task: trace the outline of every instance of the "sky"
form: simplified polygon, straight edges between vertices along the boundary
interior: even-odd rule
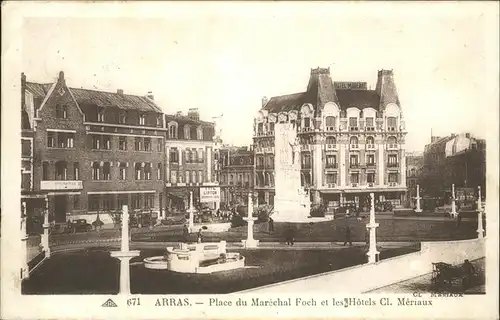
[[[421,151],[430,140],[431,128],[436,136],[468,131],[482,138],[487,137],[491,111],[498,112],[497,81],[498,73],[496,52],[498,31],[489,24],[496,7],[467,4],[378,5],[348,5],[319,3],[304,6],[287,3],[215,5],[184,4],[163,6],[150,3],[146,14],[121,10],[92,12],[78,15],[78,11],[59,17],[54,13],[34,14],[32,18],[25,18],[22,33],[22,68],[30,82],[53,82],[62,69],[69,86],[111,91],[122,89],[127,93],[143,95],[152,90],[159,106],[168,114],[199,107],[202,119],[212,122],[212,117],[224,114],[220,122],[224,143],[240,145],[252,144],[253,117],[261,107],[261,98],[305,91],[311,68],[329,67],[333,81],[365,81],[374,89],[379,69],[393,69],[408,134],[406,140],[406,151]]]

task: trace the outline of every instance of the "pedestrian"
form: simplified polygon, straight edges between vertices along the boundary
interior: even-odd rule
[[[289,245],[293,246],[294,244],[294,240],[295,234],[294,229],[290,226],[286,229],[285,236],[286,244]]]
[[[470,287],[472,283],[472,279],[475,273],[475,269],[468,259],[466,259],[463,264],[462,267],[462,269],[465,275],[462,281],[463,288],[466,289]]]
[[[345,233],[346,231],[345,238],[346,236],[345,241],[343,245],[345,246],[348,242],[350,247],[351,245],[352,247],[351,231],[349,226],[346,226],[346,228]]]
[[[275,232],[274,231],[274,221],[270,216],[269,218],[268,225],[269,233]]]
[[[185,224],[183,228],[183,240],[186,244],[187,243],[189,235],[189,230],[187,225]]]
[[[200,228],[197,235],[197,239],[198,243],[202,243],[203,241],[202,228]]]

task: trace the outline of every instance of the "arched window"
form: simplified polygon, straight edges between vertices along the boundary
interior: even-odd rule
[[[92,165],[92,180],[99,180],[100,178],[100,166],[99,162],[94,162]]]
[[[265,186],[269,186],[270,181],[269,180],[269,173],[266,173],[264,178],[265,180],[264,179],[264,184]]]
[[[169,131],[169,138],[173,139],[178,137],[177,131],[178,133],[177,127],[178,129],[177,123],[173,122],[170,122],[168,127]]]
[[[64,161],[59,161],[55,163],[56,173],[56,180],[67,180],[67,163]]]
[[[392,136],[391,136],[387,138],[387,143],[390,145],[394,145],[398,142],[397,141],[396,137]]]
[[[334,137],[327,137],[326,140],[326,144],[329,145],[336,145],[336,138]]]
[[[189,139],[191,138],[190,133],[191,133],[190,130],[190,126],[186,124],[185,126],[184,124],[184,139]]]
[[[145,180],[151,180],[152,174],[152,170],[151,165],[150,163],[146,163],[144,166],[144,176]]]
[[[333,116],[327,116],[325,119],[325,126],[327,131],[334,131],[336,127],[336,118]]]
[[[203,130],[201,126],[200,125],[197,129],[197,139],[199,140],[203,140]]]
[[[353,145],[358,145],[358,138],[354,136],[350,138],[350,144]]]
[[[137,180],[141,180],[141,178],[142,164],[140,163],[135,163],[134,167],[134,171],[135,179]]]
[[[111,180],[111,169],[110,162],[105,162],[103,165],[103,180]]]
[[[186,183],[190,183],[190,171],[187,170],[185,171]]]
[[[397,120],[396,117],[387,117],[387,130],[390,131],[396,131],[397,124]]]
[[[185,159],[186,157],[185,161],[186,163],[190,163],[192,160],[191,154],[191,150],[190,149],[186,149],[185,152]]]
[[[374,138],[370,136],[369,135],[366,139],[366,144],[373,145],[374,145]]]

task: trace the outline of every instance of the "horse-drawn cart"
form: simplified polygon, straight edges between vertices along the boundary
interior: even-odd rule
[[[438,287],[450,286],[457,285],[461,285],[463,289],[466,289],[472,285],[478,277],[477,273],[472,269],[465,267],[465,264],[461,266],[454,266],[450,264],[442,262],[438,262],[436,263],[432,263],[433,267],[432,278],[432,283]]]

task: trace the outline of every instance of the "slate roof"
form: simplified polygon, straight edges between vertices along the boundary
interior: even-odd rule
[[[45,97],[50,88],[53,84],[42,84],[30,82],[26,82],[26,88],[35,96],[33,97],[43,98]]]
[[[78,103],[93,104],[102,107],[111,107],[109,106],[117,107],[121,109],[129,109],[150,112],[162,113],[162,110],[151,100],[145,96],[141,96],[125,94],[122,95],[117,93],[107,92],[87,89],[69,88],[73,94]]]
[[[378,110],[380,103],[380,97],[376,91],[372,90],[341,90],[337,89],[336,92],[338,99],[340,105],[342,109],[346,109],[350,107],[364,108],[371,107]]]
[[[305,103],[313,103],[310,98],[310,95],[306,92],[298,93],[292,94],[273,97],[269,100],[263,109],[267,111],[277,113],[282,112],[288,112],[292,110],[299,110],[301,106]]]
[[[167,125],[169,121],[174,121],[180,124],[187,124],[185,123],[192,124],[199,124],[210,125],[214,125],[214,123],[200,120],[194,120],[186,116],[182,115],[183,116],[177,115],[175,115],[165,114],[165,118]]]
[[[137,110],[147,112],[151,112],[162,113],[162,110],[151,100],[147,97],[127,94],[122,95],[115,92],[108,92],[95,90],[76,88],[69,88],[76,100],[80,104],[93,104],[102,107],[111,107],[109,106],[117,107],[121,109],[126,109]],[[44,98],[53,84],[42,84],[31,82],[26,82],[27,89],[36,97]]]

